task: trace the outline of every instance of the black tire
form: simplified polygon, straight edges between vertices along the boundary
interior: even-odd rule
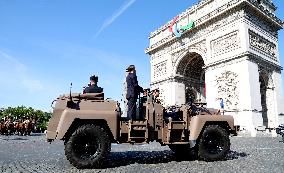
[[[179,144],[181,145],[169,145],[169,147],[174,153],[177,158],[182,159],[193,159],[191,160],[197,159],[197,151],[196,147],[192,148],[191,149],[189,145]]]
[[[106,131],[102,128],[98,126],[87,124],[89,125],[85,125],[81,126],[74,132],[66,143],[65,148],[65,154],[70,163],[74,166],[79,169],[90,168],[97,168],[101,167],[104,160],[110,152],[111,146],[110,140],[108,135]]]
[[[199,158],[204,160],[207,161],[213,161],[220,160],[224,159],[227,155],[230,149],[230,141],[228,133],[221,127],[217,125],[210,125],[206,127],[201,136],[198,148],[198,154]]]

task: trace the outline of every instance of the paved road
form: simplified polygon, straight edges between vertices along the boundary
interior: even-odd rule
[[[51,144],[45,142],[44,136],[40,134],[35,134],[28,137],[10,136],[0,136],[0,171],[13,173],[26,172],[40,173],[44,172],[48,173],[59,172],[73,173],[106,172],[173,172],[224,172],[247,172],[251,173],[256,172],[275,172],[279,173],[284,172],[284,144],[280,138],[272,138],[265,135],[256,138],[246,137],[235,137],[231,138],[231,151],[226,161],[211,162],[184,160],[179,160],[174,157],[172,153],[167,146],[162,147],[157,143],[151,143],[148,145],[112,145],[112,151],[109,159],[107,160],[105,169],[82,170],[78,170],[68,163],[64,155],[63,142],[57,141]]]

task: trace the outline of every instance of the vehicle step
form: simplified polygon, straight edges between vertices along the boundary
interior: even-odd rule
[[[140,131],[138,130],[143,131],[148,130],[148,128],[146,127],[133,127],[132,130],[135,130]]]
[[[134,125],[147,125],[147,121],[133,121],[129,123],[133,126]]]
[[[144,137],[130,137],[130,139],[147,139]]]
[[[130,126],[135,127],[147,127],[147,124],[137,124],[133,125],[133,124]]]
[[[184,121],[170,121],[173,123],[187,123]]]

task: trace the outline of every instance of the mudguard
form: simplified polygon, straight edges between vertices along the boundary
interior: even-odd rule
[[[201,133],[206,124],[214,124],[227,123],[230,129],[230,130],[234,130],[234,119],[232,116],[228,115],[198,115],[193,117],[192,116],[190,123],[190,129],[189,127],[190,133],[189,140],[192,141],[196,141]]]

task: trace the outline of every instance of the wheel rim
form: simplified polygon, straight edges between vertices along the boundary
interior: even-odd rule
[[[214,154],[218,154],[222,152],[224,150],[225,146],[225,142],[221,134],[217,132],[209,132],[205,134],[203,142],[204,142],[204,145],[205,149],[209,152],[207,153]]]
[[[81,137],[77,137],[75,141],[74,139],[74,152],[77,157],[83,160],[87,160],[90,159],[95,158],[99,155],[101,146],[100,145],[98,139],[94,137],[90,136],[86,134],[82,135],[79,136]]]

